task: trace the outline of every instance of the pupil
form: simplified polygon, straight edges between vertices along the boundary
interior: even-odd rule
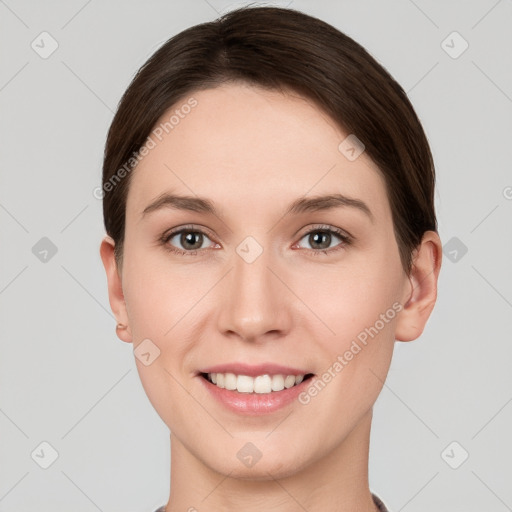
[[[324,239],[324,244],[326,238],[330,241],[329,239],[331,235],[329,233],[321,232],[317,232],[316,234],[312,235],[313,239],[315,240],[314,243],[320,243],[321,245],[322,241],[318,242],[317,239],[320,238],[320,240]],[[330,244],[331,243],[327,243],[327,245],[320,248],[328,248]]]
[[[185,234],[182,234],[181,241],[181,242],[186,248],[187,244],[191,244],[193,247],[188,247],[194,249],[201,246],[201,239],[202,235],[199,233],[189,233]],[[194,237],[196,237],[199,239],[199,243],[194,244],[193,241]],[[194,245],[198,246],[194,248]]]

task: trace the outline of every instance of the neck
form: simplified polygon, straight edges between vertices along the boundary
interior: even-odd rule
[[[165,512],[235,511],[254,512],[263,510],[285,512],[295,512],[302,509],[311,512],[347,512],[355,510],[363,512],[373,512],[378,511],[370,492],[368,480],[368,467],[370,432],[372,413],[371,409],[342,442],[324,458],[312,462],[303,469],[284,478],[272,478],[270,473],[268,479],[260,480],[236,479],[220,473],[209,467],[196,457],[171,433],[171,472],[170,497]]]

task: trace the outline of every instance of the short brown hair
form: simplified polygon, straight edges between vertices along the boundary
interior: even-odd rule
[[[435,172],[433,160],[424,130],[404,90],[380,64],[357,42],[327,23],[296,10],[276,7],[242,7],[225,14],[216,20],[191,27],[177,34],[160,47],[138,71],[122,98],[109,130],[105,147],[103,169],[103,190],[110,183],[109,192],[103,196],[103,212],[106,231],[115,241],[116,262],[121,267],[125,226],[126,201],[131,172],[112,186],[116,174],[142,146],[158,120],[165,111],[194,91],[216,87],[227,82],[240,81],[276,90],[292,90],[313,101],[329,115],[347,134],[354,134],[365,146],[365,151],[382,172],[392,213],[395,235],[403,268],[409,275],[412,263],[412,252],[420,243],[425,230],[438,231],[434,203]]]

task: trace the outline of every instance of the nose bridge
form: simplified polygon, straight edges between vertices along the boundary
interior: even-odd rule
[[[283,295],[283,286],[270,269],[276,265],[271,250],[265,248],[252,237],[247,237],[236,249],[233,255],[233,269],[227,280],[219,328],[225,332],[230,331],[236,332],[241,338],[253,341],[268,332],[285,329],[286,299]]]

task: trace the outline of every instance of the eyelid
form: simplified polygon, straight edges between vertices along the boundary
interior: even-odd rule
[[[309,225],[300,237],[303,238],[304,236],[316,231],[323,231],[332,232],[336,234],[337,236],[351,240],[354,240],[354,237],[347,231],[343,229],[335,227],[336,226],[325,224],[312,224],[314,225]]]
[[[209,229],[201,225],[195,224],[187,224],[189,225],[184,225],[176,228],[172,228],[164,232],[161,237],[162,239],[170,237],[180,233],[184,231],[194,232],[198,232],[206,235],[210,238],[214,238],[214,237]]]

